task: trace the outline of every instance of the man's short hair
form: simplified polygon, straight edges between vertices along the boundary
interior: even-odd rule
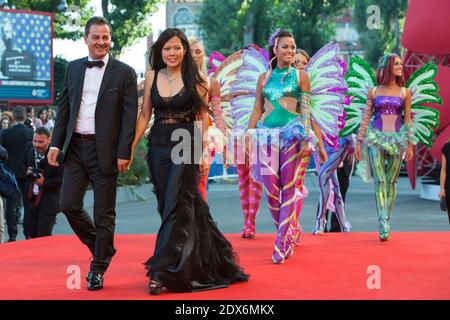
[[[90,29],[92,25],[108,25],[111,35],[112,33],[112,28],[110,23],[106,18],[99,16],[93,16],[95,17],[91,17],[86,23],[85,28],[85,36],[87,37],[89,33]]]
[[[49,138],[50,138],[50,134],[49,130],[45,127],[41,126],[41,127],[36,128],[34,132],[34,134],[40,135],[44,135],[48,137]]]
[[[18,106],[14,108],[12,112],[14,120],[17,121],[22,122],[26,120],[26,108],[22,106]]]

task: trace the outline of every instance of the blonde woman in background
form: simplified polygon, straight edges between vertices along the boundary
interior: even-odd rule
[[[212,78],[208,78],[208,86],[210,89],[209,108],[215,124],[210,119],[209,123],[208,136],[208,143],[210,150],[211,159],[213,159],[216,151],[221,153],[219,140],[226,141],[226,125],[222,114],[221,103],[220,85],[216,79]],[[207,71],[205,57],[205,52],[203,44],[200,39],[194,37],[189,39],[191,54],[199,69],[206,77]],[[206,192],[210,167],[209,165],[205,173],[201,178],[199,182],[199,191],[206,202],[207,198]]]

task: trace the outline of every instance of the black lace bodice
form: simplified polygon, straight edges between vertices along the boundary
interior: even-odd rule
[[[151,89],[151,99],[155,117],[155,123],[159,123],[164,120],[173,119],[182,122],[193,122],[195,119],[197,111],[193,104],[191,100],[191,96],[188,91],[184,87],[177,93],[171,97],[162,97],[159,93],[157,85],[157,77],[158,73],[156,70],[155,74]]]

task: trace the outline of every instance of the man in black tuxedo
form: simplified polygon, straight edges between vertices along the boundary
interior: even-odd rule
[[[89,57],[73,61],[68,66],[65,77],[63,90],[61,96],[48,159],[50,165],[58,165],[57,158],[59,151],[63,151],[64,172],[61,194],[61,208],[78,237],[91,251],[93,258],[87,278],[89,290],[103,289],[103,275],[116,251],[114,247],[115,212],[116,190],[118,172],[125,172],[130,162],[131,148],[135,130],[138,104],[136,75],[132,68],[109,55],[111,36],[111,26],[104,17],[92,17],[86,22],[84,38],[89,50]],[[83,207],[83,197],[90,182],[94,191],[94,223]]]
[[[26,108],[20,106],[13,108],[13,117],[15,121],[15,125],[10,128],[3,130],[0,137],[0,143],[8,151],[8,160],[4,163],[14,172],[21,194],[20,194],[6,198],[6,207],[5,214],[8,230],[9,242],[15,241],[18,233],[17,225],[18,213],[18,209],[20,201],[20,197],[22,197],[24,210],[24,217],[27,213],[26,188],[25,184],[26,180],[26,170],[22,165],[25,150],[27,143],[31,142],[33,137],[33,131],[24,125],[26,118]]]
[[[47,155],[50,143],[50,133],[46,127],[40,127],[35,130],[32,143],[28,145],[28,149],[25,153],[23,164],[27,171],[27,192],[24,196],[28,202],[28,211],[23,221],[24,231],[27,238],[34,238],[52,235],[52,232],[58,210],[60,192],[63,172],[62,167],[56,167],[48,165]]]

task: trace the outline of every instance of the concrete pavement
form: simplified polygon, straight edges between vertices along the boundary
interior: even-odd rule
[[[392,218],[392,231],[449,231],[450,227],[446,212],[440,211],[439,202],[421,199],[419,190],[412,190],[406,177],[399,177],[397,198]],[[161,221],[156,211],[156,199],[150,191],[152,187],[148,186],[147,200],[122,203],[117,205],[116,233],[125,234],[138,234],[157,233]],[[212,215],[223,233],[239,233],[241,229],[242,215],[237,184],[227,184],[211,183],[208,192],[208,199]],[[375,205],[373,183],[369,184],[363,183],[359,177],[352,177],[347,197],[346,212],[354,231],[377,231],[378,226]],[[310,192],[309,196],[304,201],[303,211],[300,218],[304,232],[311,232],[314,226],[318,200],[317,176],[310,174],[306,177],[306,185]],[[275,231],[266,202],[263,196],[257,221],[257,232],[270,233]],[[72,234],[71,230],[64,215],[58,213],[57,224],[54,229],[54,234]],[[92,208],[88,208],[88,212],[92,213]]]

